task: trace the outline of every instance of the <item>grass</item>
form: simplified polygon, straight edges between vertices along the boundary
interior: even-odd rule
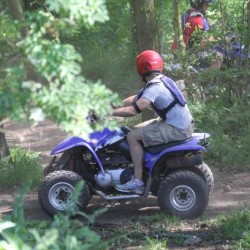
[[[90,229],[89,224],[78,220],[73,220],[71,216],[81,215],[81,212],[77,208],[77,206],[72,206],[66,214],[59,214],[54,217],[53,221],[46,222],[42,221],[31,222],[25,220],[24,215],[23,203],[25,196],[29,191],[30,187],[26,184],[21,190],[20,194],[15,198],[14,207],[12,215],[3,217],[0,221],[0,249],[2,250],[14,249],[18,250],[21,249],[30,250],[34,249],[49,250],[65,250],[63,249],[72,250],[90,250],[94,249],[99,250],[105,250],[110,242],[109,240],[102,240],[100,236],[94,231]],[[82,188],[84,184],[82,182],[77,185],[75,191],[75,195],[71,198],[75,200],[75,204]]]
[[[177,249],[181,250],[188,249],[186,241],[193,238],[202,240],[198,243],[193,243],[192,249],[198,248],[205,249],[221,249],[244,250],[250,249],[250,210],[246,209],[238,209],[229,215],[225,216],[221,215],[213,218],[200,218],[193,220],[181,220],[176,217],[169,216],[163,213],[159,213],[149,216],[142,216],[135,218],[123,225],[115,224],[102,225],[93,223],[93,217],[90,224],[86,223],[86,217],[83,221],[79,215],[76,220],[70,219],[74,213],[77,214],[80,212],[75,210],[67,215],[58,215],[51,221],[25,221],[24,216],[22,202],[24,196],[28,191],[26,187],[20,194],[15,203],[15,207],[12,216],[3,218],[0,222],[0,231],[7,225],[3,223],[11,221],[15,223],[15,230],[6,229],[9,234],[2,234],[9,245],[8,238],[11,232],[15,234],[11,236],[11,241],[19,244],[21,239],[26,246],[37,247],[44,250],[49,249],[68,249],[72,250],[76,248],[69,245],[69,241],[80,249],[106,249],[112,250],[127,249],[148,250]],[[2,244],[0,239],[0,249]]]
[[[193,238],[201,239],[201,242],[197,243],[193,243],[193,247],[205,249],[221,249],[250,250],[250,212],[247,208],[242,210],[237,210],[233,213],[231,215],[225,216],[220,215],[214,218],[210,219],[205,218],[187,221],[182,221],[177,218],[165,215],[161,213],[150,216],[140,217],[118,228],[107,227],[103,228],[97,227],[92,228],[105,239],[117,237],[119,235],[123,235],[123,238],[118,241],[113,242],[111,249],[154,249],[158,250],[165,249],[178,249],[183,250],[188,248],[186,241]]]
[[[17,189],[21,187],[26,183],[30,183],[31,187],[33,188],[37,187],[40,183],[43,176],[43,170],[41,165],[39,162],[37,153],[25,151],[19,148],[11,149],[10,156],[0,159],[0,186],[1,190],[10,190]]]

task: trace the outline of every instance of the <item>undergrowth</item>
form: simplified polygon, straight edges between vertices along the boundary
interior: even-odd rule
[[[220,215],[211,219],[201,218],[191,221],[184,221],[174,217],[168,216],[162,213],[150,216],[142,216],[127,223],[121,227],[114,227],[95,228],[103,238],[111,237],[116,237],[119,235],[123,235],[124,237],[112,243],[110,249],[155,249],[159,250],[166,249],[189,249],[189,245],[193,249],[221,249],[244,250],[248,250],[250,245],[250,229],[249,224],[250,212],[247,208],[243,210],[238,210],[227,216]],[[200,239],[200,241],[188,244],[187,242],[193,239]]]
[[[39,162],[38,153],[25,151],[19,148],[15,148],[10,151],[10,156],[5,157],[0,160],[0,187],[2,190],[7,189],[9,190],[14,188],[18,188],[22,186],[26,183],[30,183],[32,188],[37,187],[40,183],[43,176],[42,172],[43,172],[41,164]]]
[[[211,219],[201,218],[190,221],[181,220],[176,217],[166,215],[160,212],[150,216],[142,216],[135,218],[123,225],[110,224],[106,225],[95,224],[95,218],[105,211],[98,211],[91,215],[86,214],[78,210],[77,205],[71,207],[67,213],[55,215],[52,221],[26,221],[24,217],[23,203],[24,199],[30,188],[26,185],[15,199],[13,213],[0,219],[0,250],[29,250],[33,249],[50,250],[83,250],[94,249],[101,250],[107,249],[111,250],[116,249],[146,249],[150,250],[177,249],[188,249],[187,241],[191,239],[200,239],[199,243],[193,243],[192,247],[202,247],[204,248],[213,246],[217,249],[224,249],[245,250],[249,249],[250,243],[250,211],[247,209],[236,210],[229,216],[220,215]],[[82,182],[76,186],[76,190],[72,199],[76,201],[84,182]]]
[[[93,250],[91,249],[103,250],[108,248],[108,244],[110,244],[112,237],[108,240],[102,240],[100,236],[90,228],[89,223],[93,223],[93,217],[95,217],[102,212],[98,212],[90,216],[78,210],[76,202],[74,202],[75,206],[73,206],[65,213],[56,215],[52,221],[45,222],[43,221],[27,222],[24,217],[23,202],[25,196],[30,188],[26,185],[22,190],[15,200],[13,212],[11,216],[6,216],[0,220],[0,250],[29,250],[33,249],[42,250],[86,250]],[[83,181],[76,186],[76,188],[72,200],[77,202],[77,198],[83,186]],[[78,216],[86,218],[88,222],[77,219],[72,219]]]
[[[249,65],[241,68],[229,68],[212,71],[205,71],[198,74],[192,81],[192,86],[188,87],[189,95],[189,105],[195,120],[196,132],[207,132],[211,134],[210,142],[211,142],[207,155],[214,165],[225,168],[250,169],[250,157],[249,153],[250,147],[249,141],[250,139],[249,130],[250,118],[249,107],[250,101],[249,90],[249,78],[250,76]]]

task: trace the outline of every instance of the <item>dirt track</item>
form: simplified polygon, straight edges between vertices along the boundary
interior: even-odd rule
[[[245,207],[250,205],[250,173],[242,173],[230,171],[220,171],[216,170],[211,167],[214,173],[215,182],[215,186],[212,192],[208,208],[204,215],[206,217],[211,217],[223,213],[225,214],[231,211],[237,207]],[[10,147],[19,146],[25,149],[40,152],[40,158],[44,167],[50,159],[49,153],[52,147],[65,138],[66,134],[60,131],[54,124],[49,121],[46,121],[35,127],[31,127],[26,124],[16,124],[12,122],[7,122],[4,127],[7,141]],[[88,207],[88,211],[91,212],[97,208],[106,207],[108,208],[107,212],[98,218],[96,222],[105,223],[123,223],[139,216],[150,215],[160,211],[159,210],[156,197],[151,197],[145,200],[139,200],[128,202],[124,204],[114,203],[112,205],[98,198],[94,198],[90,203]],[[49,219],[40,208],[37,199],[36,191],[28,195],[25,201],[25,213],[27,219]],[[14,195],[16,194],[10,194],[0,193],[0,213],[5,214],[10,213],[12,209],[11,207]]]

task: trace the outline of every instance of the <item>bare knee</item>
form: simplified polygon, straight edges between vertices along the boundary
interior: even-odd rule
[[[134,135],[133,131],[129,132],[127,135],[127,139],[128,143],[130,143],[134,141],[135,141],[134,136]]]
[[[129,144],[131,143],[135,143],[141,141],[141,137],[138,129],[137,129],[130,131],[127,135],[127,140]]]

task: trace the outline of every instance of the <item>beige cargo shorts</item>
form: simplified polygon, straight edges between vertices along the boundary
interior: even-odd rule
[[[141,136],[144,147],[147,147],[167,143],[171,141],[184,140],[192,136],[194,126],[193,122],[187,129],[181,129],[177,128],[165,123],[164,121],[160,120],[156,120],[151,123],[143,127],[137,128],[141,130],[140,131]]]

